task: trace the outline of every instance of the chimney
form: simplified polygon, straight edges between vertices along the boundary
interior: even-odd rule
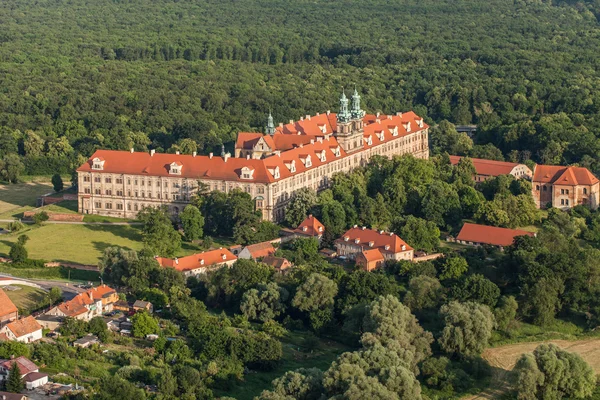
[[[357,227],[356,223],[353,227],[353,228],[357,228]]]
[[[178,155],[181,153],[177,150],[175,154]]]
[[[301,148],[303,148],[303,143],[300,143],[299,146]]]
[[[294,122],[294,120],[292,119],[288,121],[290,122],[288,123],[293,124]]]
[[[134,147],[130,148],[130,153],[134,153],[134,148],[132,148]]]
[[[314,139],[310,139],[310,143],[313,144],[314,144]]]
[[[212,159],[213,157],[213,153],[211,153],[213,152],[209,153],[209,159]]]
[[[283,128],[283,123],[279,123],[279,127]]]
[[[178,259],[177,256],[174,260],[176,265],[178,265]]]
[[[401,117],[403,116],[403,113],[402,112],[398,112],[397,111],[396,116]]]
[[[327,110],[326,115],[330,116],[328,115],[330,115],[330,110]]]
[[[197,153],[195,150],[192,154],[193,157],[196,157]]]
[[[304,117],[300,117],[300,121],[303,121],[304,119]]]
[[[311,120],[311,116],[310,115],[306,115],[306,119],[309,120]]]
[[[380,114],[380,112],[377,112],[376,115],[377,118],[379,118]]]
[[[250,154],[247,154],[246,159],[249,160],[250,158]]]
[[[381,121],[378,117],[376,120],[376,124],[377,122],[379,124]]]
[[[366,230],[366,226],[364,226],[363,225],[362,230]]]
[[[225,153],[224,157],[223,155],[224,161],[225,162],[227,162],[231,155],[229,152],[227,153]]]
[[[316,116],[320,116],[320,113],[318,112],[317,111]]]
[[[317,142],[322,143],[323,142],[323,138],[321,137],[317,137]]]
[[[155,153],[155,149],[151,149],[153,150],[150,150],[150,156],[153,156]]]
[[[274,152],[276,156],[280,157],[281,152],[278,150],[277,150]]]

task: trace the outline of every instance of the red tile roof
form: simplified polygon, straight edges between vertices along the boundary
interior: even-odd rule
[[[24,377],[24,380],[27,382],[34,382],[38,380],[43,378],[48,377],[48,374],[37,372],[31,372]]]
[[[0,399],[11,400],[25,400],[30,398],[22,394],[13,393],[0,391]]]
[[[116,290],[106,285],[102,285],[88,290],[85,293],[92,296],[94,299],[98,299],[108,297],[114,294],[116,294]]]
[[[18,309],[2,289],[0,289],[0,318],[8,315],[14,313],[18,312]]]
[[[267,256],[262,259],[261,262],[268,265],[273,267],[277,270],[283,270],[288,268],[292,264],[285,258],[281,257]]]
[[[599,181],[587,168],[570,166],[568,167],[563,166],[541,165],[536,165],[533,178],[533,182],[550,183],[560,185],[574,186],[575,185],[592,185],[598,183]]]
[[[313,215],[309,215],[294,231],[297,233],[304,235],[316,237],[323,235],[325,228],[323,224],[317,219]]]
[[[76,301],[69,301],[61,303],[57,306],[60,311],[67,317],[75,317],[79,315],[83,314],[89,311],[84,305]]]
[[[507,175],[511,173],[514,168],[520,165],[519,163],[506,162],[500,161],[491,160],[475,158],[470,158],[473,164],[478,175],[496,176],[503,175]],[[455,156],[451,155],[450,160],[452,165],[457,165],[463,157],[459,156]]]
[[[238,258],[228,250],[222,248],[220,249],[212,250],[184,257],[171,259],[169,258],[157,257],[156,260],[162,267],[170,267],[182,272],[195,270],[201,268],[236,260]]]
[[[21,375],[25,375],[34,372],[38,371],[39,367],[31,361],[23,356],[21,356],[16,358],[8,360],[0,360],[0,366],[8,370],[11,370],[13,362],[17,364],[19,368]]]
[[[481,243],[499,246],[509,246],[513,244],[515,237],[524,235],[535,236],[534,233],[522,230],[503,228],[489,226],[469,223],[465,223],[457,237],[458,240],[476,243]]]
[[[33,316],[28,316],[15,321],[14,321],[6,325],[6,328],[10,330],[14,335],[15,337],[19,338],[27,335],[33,333],[42,329],[42,327],[36,320]]]
[[[398,253],[412,250],[414,249],[395,234],[391,232],[377,231],[370,229],[354,227],[346,232],[343,236],[335,241],[340,243],[347,242],[360,246],[364,248],[377,248],[383,253]]]
[[[262,242],[260,243],[254,244],[246,246],[245,250],[246,249],[250,250],[251,257],[255,259],[269,256],[274,254],[275,250],[271,242]]]
[[[383,261],[384,257],[380,250],[376,248],[377,249],[367,249],[363,250],[361,254],[365,259],[368,262],[372,262]]]
[[[268,145],[283,152],[279,155],[274,155],[261,159],[252,159],[229,157],[226,161],[223,157],[198,156],[186,155],[100,150],[96,151],[88,161],[78,168],[77,172],[92,172],[93,159],[104,159],[102,172],[146,176],[180,177],[194,179],[220,180],[262,183],[270,183],[320,166],[347,155],[332,134],[337,128],[336,115],[332,113],[319,115],[279,127],[273,136],[256,133],[241,133],[236,143],[236,148],[251,148],[262,136]],[[366,137],[372,136],[372,145],[364,144],[364,149],[390,141],[427,128],[422,119],[412,112],[408,112],[401,115],[379,117],[379,122],[375,119],[364,127]],[[180,174],[170,174],[170,166],[174,163],[181,165]],[[252,171],[252,177],[248,179],[241,178],[244,166]],[[291,172],[288,166],[295,162],[296,172]],[[310,156],[311,163],[306,165],[306,156]],[[397,132],[395,137],[390,130],[395,127]],[[383,136],[376,137],[375,132],[383,132]],[[317,156],[322,154],[326,155],[323,161]],[[275,178],[277,168],[280,176]],[[410,131],[406,130],[410,124]]]

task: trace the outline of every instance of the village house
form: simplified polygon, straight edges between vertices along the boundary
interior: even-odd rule
[[[31,316],[28,316],[9,323],[0,330],[0,333],[6,335],[8,340],[26,343],[31,343],[42,338],[42,326],[37,322],[35,318]]]
[[[41,325],[43,329],[47,329],[51,331],[57,330],[64,321],[64,317],[54,316],[46,314],[41,314],[36,317],[36,321]]]
[[[10,299],[6,293],[0,288],[0,327],[2,327],[8,323],[17,319],[18,317],[18,309]]]
[[[90,347],[95,344],[99,344],[100,342],[97,336],[90,334],[87,335],[74,341],[73,344],[74,347],[86,348]]]
[[[496,246],[500,248],[512,245],[514,243],[515,237],[525,235],[534,237],[535,233],[522,230],[496,227],[470,223],[465,223],[455,240],[458,243],[475,246],[486,245]]]
[[[532,181],[532,194],[538,208],[545,208],[549,205],[558,209],[566,210],[577,205],[585,205],[593,209],[598,209],[600,190],[600,182],[587,168],[570,166],[570,167],[546,165],[536,165]]]
[[[520,163],[507,162],[475,158],[470,158],[477,173],[473,176],[474,182],[480,182],[502,175],[512,175],[518,179],[524,178],[527,179],[531,179],[533,173],[527,165]],[[450,161],[452,165],[457,165],[463,157],[450,155]]]
[[[277,272],[282,273],[292,266],[292,263],[285,258],[281,257],[269,256],[262,258],[261,262],[268,265],[273,267]]]
[[[406,154],[425,159],[429,158],[428,125],[412,111],[393,115],[367,114],[361,109],[359,93],[355,92],[350,101],[344,93],[340,98],[339,112],[309,115],[276,127],[270,115],[267,121],[265,134],[240,132],[237,137],[234,156],[222,149],[221,155],[190,155],[149,152],[98,150],[78,169],[78,209],[80,213],[129,218],[134,218],[143,207],[167,206],[172,214],[179,214],[197,192],[199,185],[204,185],[211,191],[229,192],[235,189],[243,190],[251,196],[257,209],[265,220],[280,221],[284,219],[286,206],[297,190],[308,187],[318,191],[328,188],[333,174],[347,172],[364,165],[375,155],[389,157]]]
[[[360,228],[355,226],[342,235],[342,237],[334,241],[338,256],[354,259],[365,250],[378,249],[383,256],[385,260],[405,260],[412,261],[414,256],[414,249],[392,232],[377,231],[364,227]]]
[[[21,356],[13,359],[0,359],[0,383],[6,380],[12,371],[12,367],[13,363],[16,363],[19,369],[21,376],[27,384],[28,382],[27,388],[33,389],[48,383],[48,375],[39,373],[39,369],[37,365],[25,357]]]
[[[50,316],[63,317],[69,317],[81,320],[88,321],[97,316],[102,316],[102,314],[113,310],[113,306],[119,299],[117,292],[113,289],[105,285],[102,285],[78,294],[72,299],[50,309],[46,314]]]
[[[187,277],[200,274],[225,266],[230,267],[237,259],[237,257],[227,249],[219,248],[220,249],[211,250],[179,258],[173,258],[155,257],[160,266],[164,267],[173,268],[181,272]]]
[[[0,400],[29,400],[29,397],[25,395],[19,393],[15,393],[7,392],[0,391]]]
[[[376,249],[366,249],[361,252],[356,254],[355,261],[357,266],[360,266],[364,270],[369,272],[383,266],[385,259],[383,255],[379,249],[375,248]]]
[[[293,231],[297,237],[314,237],[318,239],[321,239],[325,231],[324,225],[316,218],[312,215],[310,215]]]
[[[275,254],[275,249],[270,241],[268,241],[245,246],[240,252],[238,256],[241,259],[247,259],[258,260],[271,255]]]
[[[153,313],[153,305],[151,302],[140,300],[136,300],[133,305],[133,310],[137,312],[142,311],[146,311],[151,314]]]

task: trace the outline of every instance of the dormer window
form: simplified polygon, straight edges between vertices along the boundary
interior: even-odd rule
[[[226,260],[227,257],[226,254],[222,254],[222,260]]]
[[[373,247],[374,246],[374,242],[372,241],[369,242],[369,247]]]
[[[406,245],[402,245],[401,247],[402,251],[405,251],[406,249]]]
[[[273,168],[268,168],[269,173],[273,176],[274,179],[279,179],[280,177],[280,171],[278,166],[277,166]]]
[[[424,126],[424,121],[422,117],[421,119],[417,120],[417,125],[420,127],[418,128],[423,128]]]
[[[354,240],[355,244],[359,244],[360,242],[360,238],[357,238]]]
[[[295,173],[296,171],[295,159],[290,161],[286,161],[285,163],[286,167],[290,170],[291,173]]]
[[[92,169],[97,170],[103,170],[105,160],[104,159],[99,157],[95,157],[92,161]]]
[[[306,232],[307,231],[307,227],[305,226],[302,228],[303,232]]]
[[[367,145],[371,146],[372,144],[372,137],[370,136],[369,135],[366,139],[366,141]]]
[[[344,239],[344,241],[347,241],[345,242],[349,241],[349,237],[347,236],[345,236]]]
[[[392,136],[398,136],[398,127],[396,126],[394,126],[390,128],[390,130],[392,134]]]
[[[318,125],[319,129],[320,129],[321,133],[325,134],[326,132],[326,125],[324,124],[320,125]]]
[[[322,150],[319,154],[318,152],[318,156],[321,162],[326,162],[326,155],[324,150]]]
[[[305,161],[305,166],[308,168],[312,166],[312,160],[310,155],[307,155]]]
[[[323,228],[321,225],[318,229],[319,232],[323,232]]]
[[[255,170],[251,168],[247,167],[243,167],[241,170],[240,178],[243,179],[249,179],[247,180],[253,179],[253,175]]]
[[[389,250],[390,248],[390,246],[389,245],[385,245],[384,249],[385,247],[385,250]]]
[[[204,259],[201,259],[200,261],[200,265],[204,265],[205,263]]]
[[[335,157],[340,157],[341,153],[340,151],[340,147],[338,146],[336,147],[332,147],[331,150],[333,153]]]
[[[170,174],[181,175],[181,172],[183,165],[177,162],[172,162],[169,166],[169,172]]]
[[[411,127],[410,122],[406,122],[408,123],[404,124],[404,127],[407,132],[410,132],[411,131]]]

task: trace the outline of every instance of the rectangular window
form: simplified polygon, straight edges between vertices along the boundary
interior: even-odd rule
[[[564,205],[565,204],[565,200],[563,199],[561,199],[561,205]]]
[[[106,209],[112,209],[112,203],[106,203]]]
[[[540,186],[538,185],[536,185],[536,191],[539,191],[540,190]]]
[[[138,204],[136,204],[138,203],[134,204],[134,211],[138,211]]]
[[[99,183],[101,182],[101,178],[98,176],[97,176],[94,178],[94,182]]]
[[[127,184],[130,185],[131,185],[131,179],[128,178],[127,180]]]
[[[119,184],[123,184],[123,179],[121,178],[116,178],[116,183]]]
[[[561,194],[565,194],[565,190],[563,189],[561,189],[560,192]]]
[[[134,181],[135,186],[136,185],[138,185],[138,181],[136,178]]]
[[[105,183],[112,183],[112,178],[108,177],[105,178]]]
[[[145,186],[145,181],[142,180],[141,182],[141,186]]]
[[[90,182],[90,177],[88,176],[84,176],[83,179],[84,182]]]
[[[106,195],[110,196],[111,194],[112,196],[112,190],[107,190],[105,191]]]
[[[565,202],[566,205],[569,205],[569,199],[566,199]]]
[[[85,188],[84,191],[84,193],[89,194],[91,194],[91,189],[89,188]]]
[[[587,188],[583,188],[583,194],[587,194]]]
[[[544,192],[547,191],[547,187],[545,186],[543,186],[543,190]]]
[[[95,202],[95,206],[97,209],[101,209],[102,207],[101,208],[101,203],[99,202]]]
[[[118,194],[116,195],[122,197],[123,195],[123,191],[119,190],[116,192]]]
[[[95,189],[95,194],[100,195],[101,194],[101,190],[98,188]]]
[[[566,194],[569,194],[569,190],[567,188],[565,191]]]
[[[130,211],[131,211],[131,205],[129,202],[127,205],[127,210]]]
[[[139,195],[138,191],[135,191],[135,197],[139,197]]]
[[[118,203],[116,206],[116,209],[119,210],[123,210],[123,205],[122,203]]]

